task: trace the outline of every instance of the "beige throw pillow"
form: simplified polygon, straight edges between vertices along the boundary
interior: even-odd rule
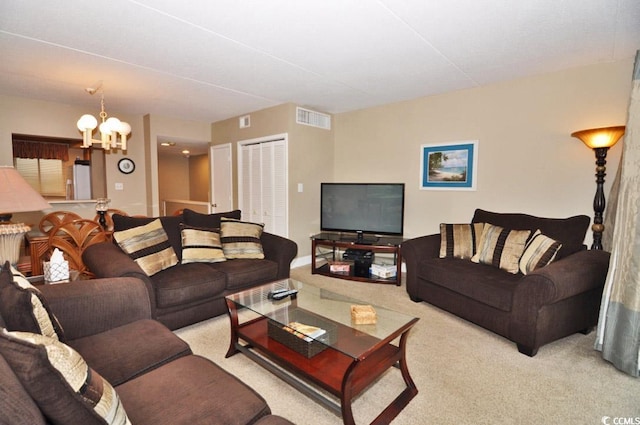
[[[440,223],[440,229],[441,241],[439,258],[451,258],[470,259],[477,252],[485,223],[457,224],[450,224]]]
[[[121,231],[117,231],[113,233],[113,237],[123,251],[127,253],[142,269],[149,277],[160,271],[178,264],[178,258],[159,219],[155,219],[151,223]]]
[[[262,234],[264,225],[257,223],[246,222],[238,220],[221,217],[221,238],[224,255],[228,259],[264,259],[264,254],[260,238]]]
[[[525,275],[538,268],[544,267],[549,264],[555,259],[558,252],[563,245],[559,242],[542,234],[540,230],[536,230],[533,236],[526,246],[524,252],[519,261],[519,270]]]
[[[198,262],[208,262],[208,263],[225,261],[226,259],[223,250],[219,231],[212,229],[207,229],[184,225],[181,225],[182,249],[182,264]]]
[[[487,223],[483,229],[482,235],[478,252],[471,259],[472,262],[490,265],[497,267],[510,273],[516,274],[519,270],[519,261],[524,251],[528,239],[531,233],[529,230],[510,230]]]

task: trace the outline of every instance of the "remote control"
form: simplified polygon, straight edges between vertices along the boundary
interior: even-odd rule
[[[276,300],[281,300],[285,298],[291,296],[295,296],[299,290],[293,289],[292,290],[288,290],[283,292],[279,292],[272,295],[271,299]]]
[[[268,299],[273,299],[274,295],[285,292],[289,291],[289,289],[287,288],[280,288],[282,289],[277,289],[270,291],[269,292],[267,296]]]

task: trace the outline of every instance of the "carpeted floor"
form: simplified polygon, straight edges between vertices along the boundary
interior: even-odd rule
[[[413,303],[402,286],[361,283],[310,274],[310,268],[306,266],[292,270],[292,278],[356,298],[369,303],[404,312],[421,318],[411,331],[407,344],[409,370],[419,390],[418,394],[392,423],[396,425],[423,424],[565,424],[640,423],[640,380],[621,373],[608,363],[593,348],[595,333],[587,335],[577,334],[545,346],[532,358],[520,354],[514,344],[485,330],[425,303]],[[297,391],[241,354],[225,359],[229,341],[229,322],[225,315],[175,331],[190,344],[194,352],[214,361],[255,389],[266,399],[273,412],[301,425],[334,425],[342,423],[339,417]],[[404,385],[398,370],[392,369],[386,373],[354,402],[354,417],[358,424],[370,423],[385,406],[402,390]]]

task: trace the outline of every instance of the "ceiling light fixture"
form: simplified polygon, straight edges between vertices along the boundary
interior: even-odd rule
[[[101,111],[99,115],[101,121],[99,128],[101,135],[101,140],[92,139],[93,130],[98,126],[98,121],[93,115],[87,114],[83,115],[77,122],[77,127],[83,134],[83,148],[88,148],[94,144],[101,144],[103,149],[107,150],[120,147],[123,151],[127,149],[127,143],[126,139],[132,130],[129,124],[114,117],[107,118],[107,114],[104,107],[104,93],[102,85],[102,80],[92,87],[86,88],[85,91],[91,95],[99,91],[101,95]],[[118,142],[118,136],[120,136],[120,140]]]

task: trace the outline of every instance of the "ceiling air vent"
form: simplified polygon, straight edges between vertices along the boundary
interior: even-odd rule
[[[250,127],[250,115],[246,115],[239,118],[239,128],[246,128]]]
[[[307,125],[324,129],[331,130],[331,119],[330,115],[314,111],[299,107],[296,107],[296,122],[299,124]]]

